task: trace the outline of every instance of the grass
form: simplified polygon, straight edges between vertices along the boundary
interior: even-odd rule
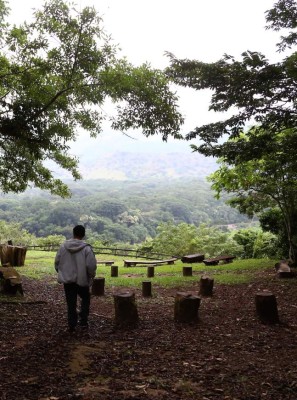
[[[198,263],[192,264],[193,276],[189,277],[183,277],[182,267],[186,265],[179,261],[172,265],[162,265],[155,267],[155,276],[152,278],[147,278],[147,267],[123,267],[123,258],[109,255],[96,255],[97,259],[104,260],[114,260],[119,269],[119,277],[110,277],[110,266],[98,265],[97,272],[97,277],[105,277],[105,282],[107,286],[140,287],[142,280],[153,280],[155,285],[165,287],[182,287],[187,286],[189,282],[196,282],[202,274],[207,274],[213,276],[216,283],[228,284],[250,283],[255,277],[255,272],[274,267],[275,260],[262,259],[234,260],[233,263],[214,266],[206,266],[202,263]],[[20,274],[33,279],[40,279],[49,278],[51,282],[56,282],[56,272],[54,268],[54,264],[55,252],[47,252],[35,250],[29,250],[26,257],[25,266],[16,268]]]

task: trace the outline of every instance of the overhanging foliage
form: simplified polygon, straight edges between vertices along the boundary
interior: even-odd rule
[[[33,22],[17,26],[9,27],[5,20],[8,10],[5,2],[0,2],[1,49],[0,54],[0,188],[4,191],[22,192],[31,184],[63,196],[69,195],[69,190],[59,179],[55,179],[51,170],[43,162],[48,159],[71,173],[74,179],[79,179],[78,160],[69,153],[69,141],[76,139],[80,128],[89,131],[92,137],[100,133],[102,120],[106,117],[101,108],[107,98],[117,104],[117,115],[110,121],[112,128],[123,130],[131,128],[140,128],[145,136],[159,133],[165,141],[170,135],[179,138],[179,127],[183,120],[177,109],[177,98],[169,88],[168,80],[161,71],[153,69],[147,64],[135,67],[125,59],[118,56],[118,50],[102,27],[103,22],[93,7],[87,7],[78,12],[70,3],[59,0],[50,0],[39,10],[35,11]]]

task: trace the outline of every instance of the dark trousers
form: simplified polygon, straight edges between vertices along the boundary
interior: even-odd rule
[[[89,287],[84,287],[80,286],[75,283],[64,284],[64,289],[66,298],[68,315],[68,324],[70,328],[75,328],[77,324],[78,320],[79,315],[79,322],[82,325],[86,325],[88,322],[89,311],[90,305],[90,294]],[[81,301],[79,314],[77,312],[77,299],[78,295],[81,299]]]

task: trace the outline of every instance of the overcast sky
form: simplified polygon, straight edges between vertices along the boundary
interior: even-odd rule
[[[275,45],[279,37],[277,33],[265,30],[265,17],[264,12],[272,7],[275,1],[269,0],[129,0],[79,0],[75,2],[81,9],[86,5],[94,5],[103,18],[105,29],[120,46],[124,56],[135,65],[145,62],[150,62],[153,67],[162,68],[168,66],[168,61],[164,54],[165,50],[171,52],[179,58],[190,58],[208,62],[216,61],[225,53],[239,57],[244,50],[260,51],[274,61],[281,56],[276,51]],[[189,151],[187,143],[175,143],[163,144],[160,138],[154,138],[149,141],[136,133],[128,132],[138,140],[133,141],[122,134],[111,132],[106,126],[106,133],[94,143],[93,139],[80,141],[72,149],[77,155],[81,155],[91,146],[98,145],[98,150],[113,151],[119,148],[125,151],[144,151],[148,149],[160,151]],[[218,120],[220,116],[208,111],[209,93],[197,93],[188,89],[177,88],[177,92],[180,97],[180,106],[185,119],[185,124],[181,131],[185,133],[199,125]],[[10,0],[11,16],[15,23],[21,22],[25,19],[29,19],[33,8],[38,8],[43,2],[39,0]]]

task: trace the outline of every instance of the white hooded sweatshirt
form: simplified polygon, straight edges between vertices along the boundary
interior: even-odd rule
[[[95,277],[97,265],[95,256],[93,252],[92,247],[83,241],[78,239],[71,239],[65,241],[61,246],[56,255],[55,260],[55,268],[58,273],[58,283],[76,283],[80,286],[90,286],[93,277]]]

